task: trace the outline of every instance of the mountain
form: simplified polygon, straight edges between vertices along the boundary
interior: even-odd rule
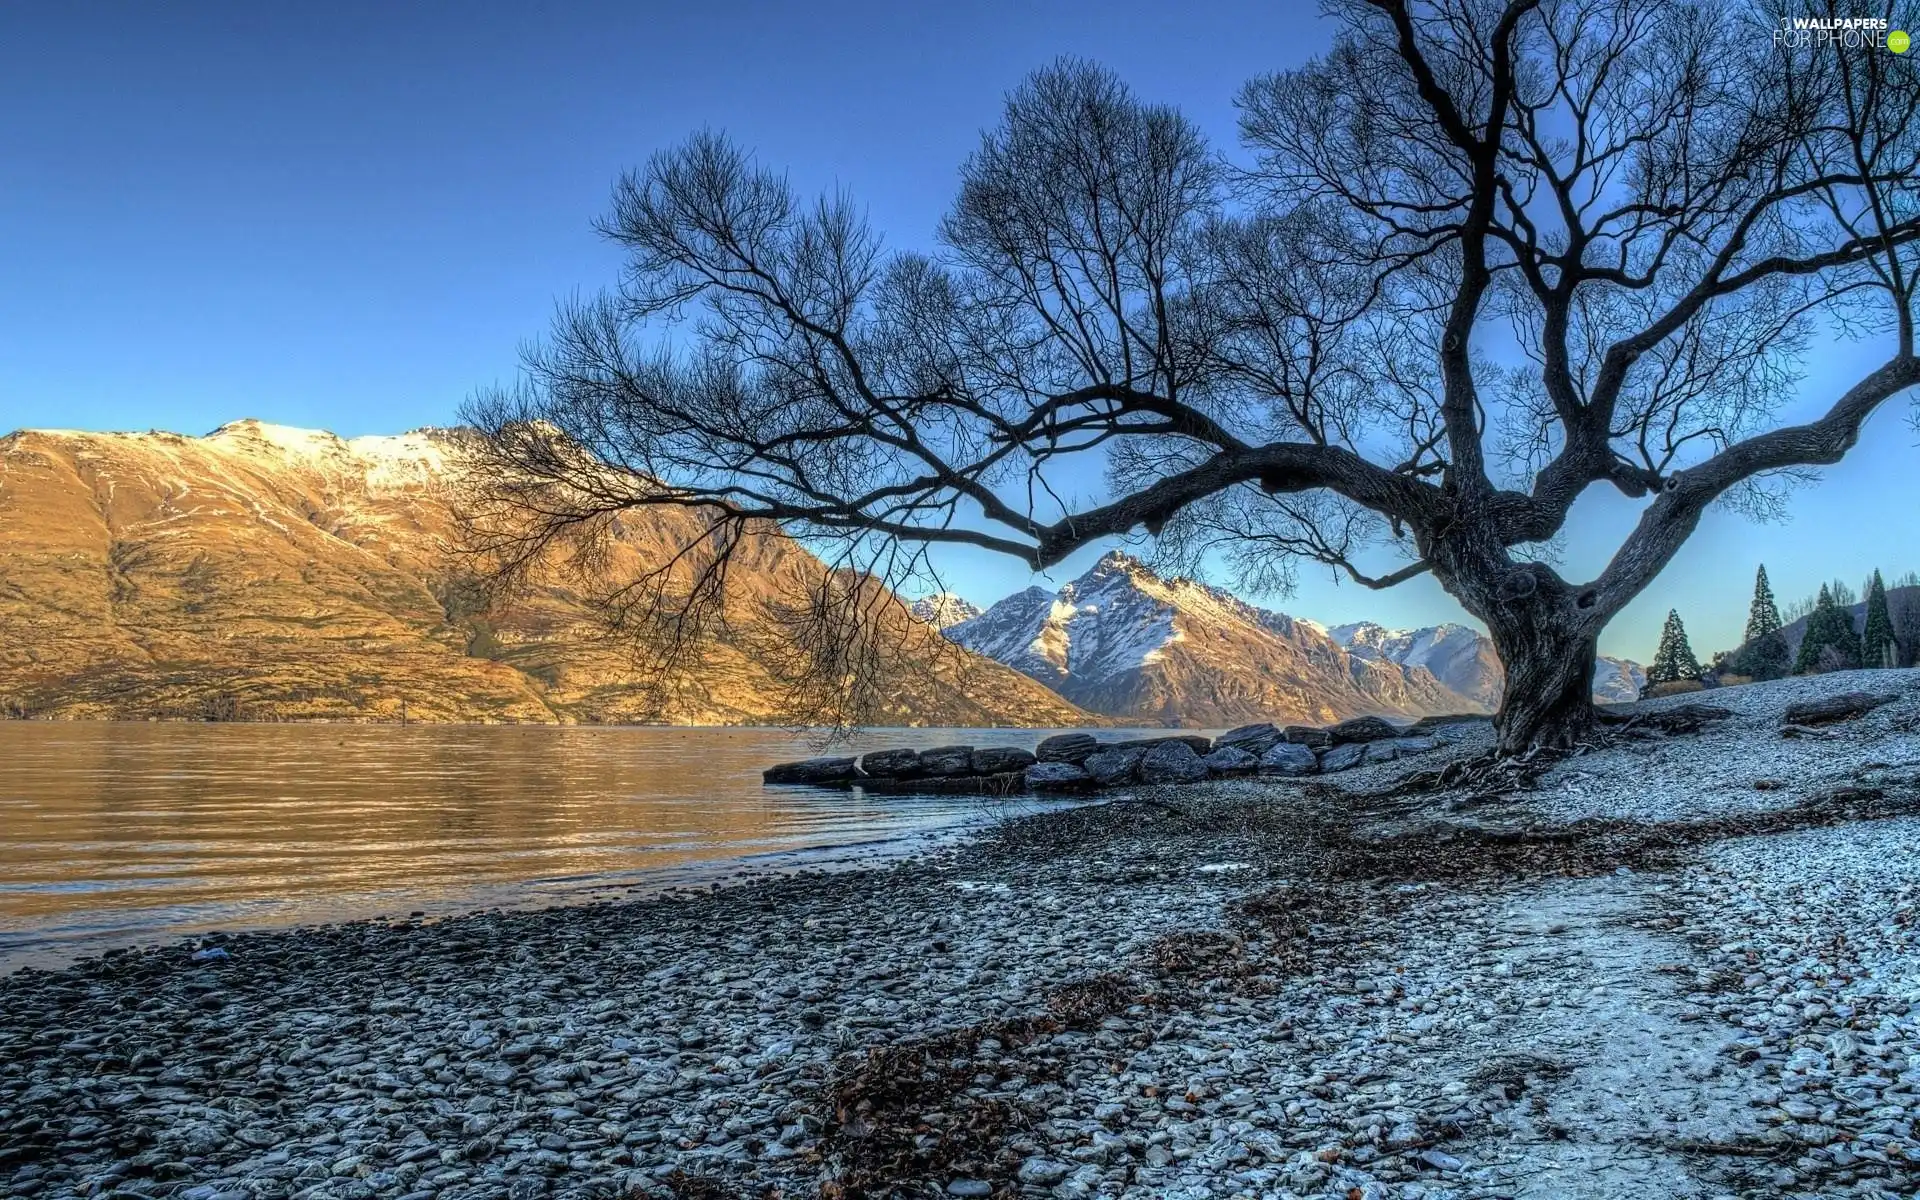
[[[1640,664],[1627,660],[1601,655],[1597,661],[1593,684],[1593,699],[1599,703],[1625,703],[1638,700],[1647,682],[1645,671]]]
[[[1250,605],[1226,592],[1186,579],[1165,579],[1124,553],[1114,552],[1056,592],[1037,587],[1009,596],[974,618],[948,627],[944,633],[960,645],[1013,667],[1050,687],[1082,708],[1113,717],[1169,725],[1217,727],[1258,720],[1323,724],[1366,713],[1404,718],[1487,709],[1448,688],[1427,668],[1351,652],[1316,624]]]
[[[1407,667],[1425,667],[1446,687],[1482,711],[1491,711],[1498,706],[1505,674],[1489,637],[1460,624],[1448,624],[1407,631],[1390,631],[1374,623],[1362,622],[1333,627],[1328,634],[1355,655],[1394,662]],[[1601,656],[1596,665],[1593,683],[1594,700],[1605,704],[1635,701],[1646,682],[1643,668],[1628,660]]]
[[[815,713],[782,711],[781,686],[765,667],[788,644],[765,620],[766,602],[818,583],[825,566],[772,530],[751,541],[729,579],[729,631],[700,642],[698,665],[669,681],[670,699],[657,709],[637,680],[631,647],[609,639],[577,586],[555,580],[489,609],[455,548],[458,432],[432,431],[344,440],[330,433],[240,421],[203,436],[22,431],[0,438],[0,714],[61,718],[227,717],[282,719],[485,721],[671,721],[677,723],[806,723]],[[868,724],[1072,725],[1091,719],[1039,685],[990,661],[955,651],[889,595],[880,609],[901,650],[885,668],[885,703],[856,717]],[[619,519],[608,578],[628,578],[686,543],[695,525],[684,513],[643,511]]]
[[[1335,626],[1328,631],[1331,638],[1356,656],[1427,669],[1444,687],[1469,701],[1475,711],[1492,711],[1499,703],[1503,672],[1491,640],[1471,627],[1451,623],[1414,630],[1390,631],[1374,623],[1362,622]]]
[[[958,623],[973,619],[982,613],[982,609],[952,592],[939,592],[914,601],[909,607],[910,613],[920,621],[942,631]]]

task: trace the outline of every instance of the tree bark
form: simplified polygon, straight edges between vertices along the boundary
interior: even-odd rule
[[[1597,640],[1577,614],[1545,604],[1530,605],[1512,615],[1518,619],[1490,622],[1491,635],[1505,671],[1504,691],[1495,722],[1498,754],[1520,754],[1540,748],[1569,749],[1590,740],[1596,723],[1591,688],[1597,657]]]

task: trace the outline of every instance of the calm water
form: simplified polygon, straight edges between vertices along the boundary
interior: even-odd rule
[[[677,882],[708,882],[746,869],[841,864],[921,847],[1001,812],[980,797],[902,797],[761,786],[764,766],[813,752],[806,741],[781,730],[413,726],[226,725],[0,722],[0,970],[190,931],[590,899]],[[869,732],[854,745],[1033,744],[1046,730],[898,730]]]

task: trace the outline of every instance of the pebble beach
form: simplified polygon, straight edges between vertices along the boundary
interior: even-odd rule
[[[873,870],[793,875],[614,904],[228,935],[0,977],[0,1192],[25,1197],[335,1198],[972,1196],[1245,1198],[1908,1197],[1920,1186],[1920,963],[1911,928],[1920,892],[1920,672],[1876,670],[1643,702],[1645,712],[1707,702],[1731,711],[1696,734],[1629,736],[1558,764],[1509,794],[1392,793],[1397,778],[1484,750],[1486,730],[1463,725],[1442,752],[1317,780],[1249,779],[1131,792],[1107,804],[1015,816],[959,847]],[[1861,688],[1897,697],[1860,718],[1783,737],[1781,710],[1806,697]]]

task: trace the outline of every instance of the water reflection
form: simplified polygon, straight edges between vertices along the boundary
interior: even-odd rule
[[[772,761],[809,754],[808,743],[783,730],[410,726],[0,723],[0,970],[61,952],[84,940],[107,944],[199,929],[581,898],[592,890],[653,882],[736,860],[834,862],[958,828],[988,816],[989,804],[977,797],[907,797],[761,787],[758,773]],[[900,730],[869,732],[855,745],[1032,744],[1044,730]]]

